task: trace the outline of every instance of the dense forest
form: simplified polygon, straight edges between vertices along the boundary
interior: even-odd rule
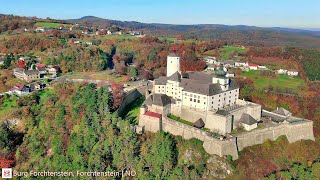
[[[131,170],[135,170],[137,174],[137,179],[162,179],[166,178],[173,179],[189,178],[194,179],[199,179],[200,177],[213,178],[209,166],[213,166],[208,159],[213,158],[206,154],[202,147],[201,142],[195,140],[189,141],[185,141],[178,137],[163,133],[151,134],[147,134],[140,136],[135,133],[133,126],[129,124],[129,121],[122,119],[110,111],[112,104],[112,98],[105,88],[99,88],[98,90],[94,84],[83,85],[65,84],[59,84],[54,87],[55,90],[48,91],[44,94],[34,94],[19,100],[20,111],[16,113],[21,117],[25,127],[23,141],[20,139],[15,140],[7,137],[13,137],[16,130],[9,127],[5,124],[1,125],[0,130],[3,134],[0,143],[4,148],[2,151],[2,163],[6,160],[10,163],[15,164],[16,170],[25,171],[32,169],[36,170],[67,171],[96,171],[103,172],[108,171]],[[11,153],[15,154],[15,158],[10,161]],[[7,154],[4,158],[3,154]]]

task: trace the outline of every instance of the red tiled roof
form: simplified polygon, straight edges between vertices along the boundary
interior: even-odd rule
[[[250,64],[249,62],[249,66],[260,66],[257,64]]]
[[[153,112],[148,111],[144,113],[144,115],[156,118],[160,118],[163,116],[161,114]]]
[[[43,68],[47,65],[43,64],[38,64],[37,66],[38,70],[39,68]]]
[[[16,84],[15,86],[10,89],[11,90],[22,90],[24,86],[25,85],[20,84]]]

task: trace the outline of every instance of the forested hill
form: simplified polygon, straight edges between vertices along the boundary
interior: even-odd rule
[[[244,44],[253,45],[276,46],[281,46],[286,45],[313,48],[320,48],[320,32],[300,29],[283,28],[279,27],[265,28],[253,26],[238,25],[232,26],[217,24],[206,24],[184,25],[165,24],[155,23],[144,23],[133,21],[120,21],[100,18],[93,16],[85,16],[78,19],[65,20],[70,23],[80,23],[101,26],[107,26],[114,25],[132,29],[135,30],[143,30],[147,34],[157,36],[182,36],[186,38],[191,38],[203,40],[214,39],[222,40],[234,43],[237,42]]]

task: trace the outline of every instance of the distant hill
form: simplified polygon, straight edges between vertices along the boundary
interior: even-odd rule
[[[176,36],[181,35],[187,38],[194,38],[202,40],[206,40],[215,39],[227,41],[233,43],[237,42],[250,45],[260,45],[275,46],[279,45],[281,46],[286,45],[303,47],[314,48],[320,48],[320,31],[314,31],[302,29],[275,27],[266,28],[253,26],[239,25],[232,26],[217,24],[206,24],[184,25],[153,23],[144,23],[133,21],[122,21],[106,19],[93,16],[85,16],[78,19],[72,19],[66,20],[66,22],[79,24],[84,23],[89,25],[104,26],[109,26],[114,25],[135,30],[143,30],[146,34],[154,36]]]

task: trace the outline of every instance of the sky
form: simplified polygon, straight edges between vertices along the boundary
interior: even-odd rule
[[[248,25],[266,27],[283,27],[306,28],[315,28],[320,29],[320,0],[0,0],[0,14],[11,14],[25,16],[36,16],[42,18],[49,17],[59,19],[72,19],[90,15],[108,19],[145,22],[148,23],[188,24],[215,24],[238,25]]]

